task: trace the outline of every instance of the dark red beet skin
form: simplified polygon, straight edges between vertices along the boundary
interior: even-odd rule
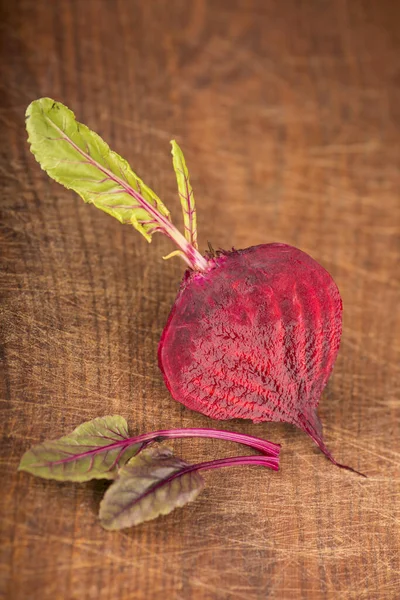
[[[237,418],[250,419],[255,422],[270,421],[283,421],[291,423],[306,431],[333,462],[337,464],[323,443],[321,425],[316,412],[320,397],[331,373],[339,348],[342,329],[342,301],[337,287],[329,273],[307,254],[289,245],[273,243],[225,253],[211,259],[212,267],[205,273],[187,272],[163,333],[159,347],[159,362],[166,384],[174,399],[191,409],[218,420]]]

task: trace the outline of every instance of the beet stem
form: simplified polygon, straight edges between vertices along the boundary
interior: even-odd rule
[[[220,439],[243,444],[261,452],[266,456],[279,457],[280,449],[280,445],[252,436],[235,432],[222,430],[217,430],[205,428],[186,428],[182,429],[161,430],[140,435],[130,440],[132,444],[148,443],[157,439],[176,439],[196,437]]]
[[[232,466],[255,465],[264,466],[276,471],[279,471],[279,459],[276,457],[248,456],[241,456],[237,457],[225,458],[191,465],[183,470],[186,472],[204,470],[208,470],[225,467]]]

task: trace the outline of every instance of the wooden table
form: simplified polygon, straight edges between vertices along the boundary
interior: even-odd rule
[[[394,0],[367,1],[229,0],[224,1],[18,0],[3,3],[1,23],[3,70],[1,85],[2,332],[4,367],[2,382],[2,598],[17,600],[280,600],[305,599],[392,600],[400,598],[399,407],[400,53],[400,4]],[[302,432],[281,424],[222,423],[222,427],[265,437],[283,443],[281,472],[246,467],[206,473],[206,491],[193,503],[163,518],[117,534],[103,531],[96,515],[104,484],[59,484],[16,472],[20,457],[30,445],[68,432],[84,420],[113,413],[125,416],[133,433],[164,427],[209,427],[217,424],[173,401],[163,383],[156,361],[157,344],[184,269],[178,258],[164,263],[160,258],[173,249],[167,240],[157,235],[150,246],[132,229],[94,209],[50,180],[37,166],[25,142],[24,111],[30,100],[49,95],[73,108],[79,119],[101,134],[167,202],[177,223],[180,216],[168,141],[176,136],[185,151],[197,200],[200,241],[229,249],[278,240],[298,246],[320,261],[335,276],[344,300],[344,333],[340,354],[319,410],[333,455],[370,475],[366,480],[333,467]],[[220,441],[175,442],[176,451],[193,462],[243,451]]]

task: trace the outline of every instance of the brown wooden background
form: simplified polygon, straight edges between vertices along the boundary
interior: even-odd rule
[[[387,600],[400,598],[399,289],[400,172],[400,4],[395,0],[282,0],[80,1],[4,0],[1,19],[2,69],[1,85],[2,332],[4,367],[2,382],[1,594],[12,600],[277,600],[306,599]],[[168,141],[176,136],[185,151],[196,193],[201,246],[241,247],[278,240],[302,247],[331,271],[342,291],[345,307],[343,344],[335,370],[319,410],[335,457],[369,473],[367,481],[333,467],[305,435],[286,425],[227,423],[222,425],[283,443],[282,470],[277,474],[254,467],[207,473],[207,489],[196,502],[169,516],[120,533],[103,532],[96,519],[102,484],[74,485],[43,481],[15,471],[21,455],[31,444],[66,433],[87,418],[116,413],[126,417],[134,433],[162,427],[214,426],[207,418],[188,411],[172,400],[163,384],[156,362],[157,344],[184,268],[178,259],[162,262],[161,256],[174,248],[159,236],[150,246],[132,229],[95,210],[47,178],[28,151],[23,115],[29,101],[48,94],[73,108],[79,119],[101,134],[170,205],[176,222],[180,217]],[[195,460],[238,452],[232,445],[210,441],[176,443],[183,456]]]

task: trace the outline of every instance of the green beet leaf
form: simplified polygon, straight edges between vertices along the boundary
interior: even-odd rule
[[[119,466],[124,464],[141,449],[142,444],[132,444],[128,432],[126,420],[120,416],[106,416],[86,422],[77,427],[72,433],[57,440],[47,441],[32,448],[24,454],[18,469],[43,478],[64,481],[84,482],[93,479],[115,479]]]
[[[195,471],[186,472],[190,465],[182,460],[174,456],[169,448],[154,449],[145,449],[120,469],[117,479],[107,490],[100,506],[100,522],[105,529],[112,530],[127,528],[169,513],[195,499],[202,489],[204,485],[202,477]]]
[[[73,112],[64,105],[49,98],[42,98],[32,102],[26,112],[26,125],[32,152],[42,168],[52,178],[66,187],[72,189],[80,195],[84,201],[92,204],[124,223],[131,223],[149,242],[154,232],[160,230],[160,218],[155,218],[155,214],[170,221],[170,213],[158,197],[132,170],[128,163],[116,153],[110,149],[100,136],[76,120]]]
[[[31,151],[41,166],[51,178],[80,195],[85,202],[93,204],[98,208],[118,219],[122,223],[131,224],[150,242],[155,232],[163,233],[180,248],[165,257],[180,256],[190,268],[199,271],[207,271],[207,260],[198,252],[196,237],[196,218],[193,196],[184,159],[178,146],[173,146],[174,164],[177,174],[182,204],[184,208],[186,237],[172,224],[169,211],[158,197],[132,170],[128,163],[110,148],[100,136],[76,120],[73,112],[64,105],[49,98],[42,98],[32,102],[28,107],[26,113],[26,124]]]
[[[188,241],[194,248],[198,248],[197,239],[197,225],[195,204],[192,186],[190,183],[189,174],[182,151],[176,141],[172,139],[171,143],[172,147],[173,166],[176,174],[179,195],[183,213],[185,233],[185,236]]]

